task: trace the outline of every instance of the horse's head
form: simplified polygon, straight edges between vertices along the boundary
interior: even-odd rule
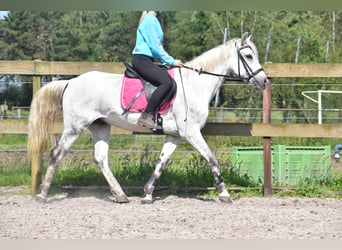
[[[251,34],[249,37],[247,32],[245,33],[240,40],[239,38],[235,44],[237,53],[233,57],[234,63],[233,70],[242,80],[246,82],[251,83],[258,89],[263,90],[266,88],[268,82],[267,77],[262,67],[259,62],[258,54],[257,49],[253,42],[251,40]]]

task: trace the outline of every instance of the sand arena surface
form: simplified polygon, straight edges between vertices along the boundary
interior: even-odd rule
[[[131,203],[123,204],[116,204],[107,190],[75,190],[67,193],[50,195],[47,203],[43,204],[36,202],[31,195],[20,195],[2,192],[0,196],[0,239],[342,239],[342,199],[262,198],[243,198],[235,199],[232,205],[222,204],[217,198],[183,197],[171,195],[157,197],[152,205],[142,205],[139,197],[129,197]]]

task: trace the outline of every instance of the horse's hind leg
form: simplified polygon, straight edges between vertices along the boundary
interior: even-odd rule
[[[109,139],[110,135],[110,131],[111,125],[98,121],[90,125],[89,129],[92,133],[95,147],[94,152],[94,160],[101,170],[104,176],[110,187],[110,190],[113,195],[118,203],[125,203],[129,202],[128,198],[122,189],[121,186],[114,176],[109,167],[108,162]]]
[[[35,200],[42,202],[46,202],[48,193],[53,177],[58,165],[65,155],[66,155],[74,141],[79,137],[80,133],[70,132],[68,132],[64,131],[58,143],[54,146],[50,152],[50,159],[44,181],[41,185],[40,189],[40,193],[35,196]]]
[[[142,200],[143,205],[144,204],[151,204],[153,200],[152,195],[154,187],[154,184],[158,178],[159,178],[166,166],[167,162],[177,147],[179,143],[181,138],[179,137],[167,136],[164,144],[154,171],[148,182],[145,184],[144,188],[145,196]]]

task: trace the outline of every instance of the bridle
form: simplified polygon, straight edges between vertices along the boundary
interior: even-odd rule
[[[247,79],[247,81],[248,83],[250,79],[255,77],[258,74],[263,71],[264,71],[262,67],[254,71],[251,68],[248,64],[246,60],[241,53],[242,50],[248,48],[252,50],[252,49],[249,45],[245,45],[237,49],[238,59],[238,74],[239,78],[241,78],[240,69],[240,62],[241,62],[244,68],[248,74],[249,76],[249,77],[245,79]]]
[[[252,49],[249,45],[245,45],[238,48],[237,47],[238,63],[238,75],[218,74],[215,73],[202,70],[202,68],[198,69],[184,65],[182,67],[196,72],[200,75],[201,74],[205,74],[219,77],[223,77],[227,80],[232,81],[244,81],[249,82],[250,79],[255,77],[258,74],[263,71],[264,71],[262,67],[254,71],[252,69],[248,64],[247,60],[245,59],[241,53],[242,50],[248,48]],[[241,77],[240,68],[240,62],[246,71],[249,77],[245,78]],[[238,46],[235,43],[236,47]]]

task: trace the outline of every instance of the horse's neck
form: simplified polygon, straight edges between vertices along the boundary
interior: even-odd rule
[[[190,65],[195,68],[200,68],[204,71],[205,71],[218,74],[225,74],[228,68],[228,58],[230,57],[231,51],[230,47],[233,46],[230,42],[229,44],[223,45],[218,46],[204,53],[198,57],[189,62]]]
[[[217,74],[226,74],[228,69],[228,61],[231,51],[228,46],[233,46],[230,44],[225,45],[221,45],[214,48],[206,52],[200,56],[187,63],[188,66],[204,71]],[[192,82],[196,85],[195,88],[199,88],[206,91],[203,91],[207,97],[211,99],[216,91],[220,86],[224,80],[223,77],[208,75],[202,73],[202,74],[197,77],[200,77]],[[191,75],[198,74],[194,72],[189,71],[188,74]]]

